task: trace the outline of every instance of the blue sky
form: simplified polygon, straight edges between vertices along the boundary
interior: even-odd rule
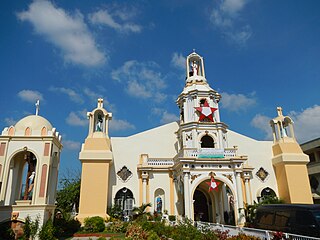
[[[183,59],[194,50],[204,57],[206,74],[210,86],[222,94],[220,109],[221,120],[229,125],[230,129],[259,140],[270,139],[271,129],[268,124],[269,120],[276,116],[276,106],[282,106],[284,114],[291,116],[295,122],[297,138],[301,143],[320,136],[320,99],[319,95],[320,75],[320,1],[231,0],[219,1],[205,0],[196,2],[172,0],[156,1],[60,1],[2,1],[2,10],[0,14],[0,64],[1,68],[0,109],[0,129],[8,126],[25,116],[35,112],[34,102],[40,98],[40,114],[49,120],[63,136],[64,147],[61,159],[61,170],[81,168],[78,159],[80,146],[87,134],[88,124],[85,113],[96,107],[98,97],[104,97],[106,109],[114,114],[110,127],[110,136],[127,136],[176,120],[180,111],[174,102],[183,89],[185,76]]]

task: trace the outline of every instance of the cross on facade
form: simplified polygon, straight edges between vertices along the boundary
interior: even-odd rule
[[[36,110],[36,114],[34,115],[38,115],[39,114],[40,104],[40,100],[37,100],[36,104],[35,102]]]
[[[100,98],[98,100],[98,108],[103,108],[103,100],[104,99]]]

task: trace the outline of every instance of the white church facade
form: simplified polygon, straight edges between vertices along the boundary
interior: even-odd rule
[[[281,108],[277,109],[279,115],[270,121],[270,129],[273,133],[273,141],[258,141],[230,130],[220,117],[219,102],[222,96],[209,85],[206,78],[203,58],[193,51],[186,59],[186,75],[185,86],[176,101],[181,120],[167,124],[127,137],[109,137],[108,125],[113,115],[104,108],[102,99],[98,99],[98,105],[92,112],[88,112],[89,126],[88,136],[82,145],[79,157],[82,167],[79,213],[77,217],[82,222],[86,217],[97,216],[108,217],[107,209],[116,204],[122,208],[124,215],[131,216],[133,207],[148,203],[153,204],[149,211],[174,215],[179,219],[185,217],[194,220],[242,225],[245,221],[243,211],[245,204],[251,204],[268,195],[275,195],[290,203],[312,203],[311,193],[306,165],[309,161],[308,156],[303,153],[294,136],[293,123],[290,117],[283,116]],[[40,226],[52,217],[54,213],[60,154],[62,150],[61,136],[48,120],[38,115],[38,106],[36,114],[25,117],[12,126],[4,128],[0,136],[0,223],[12,222],[12,227],[18,231],[28,215],[32,219],[39,217]]]
[[[103,109],[103,100],[99,98],[97,108],[88,113],[89,123],[89,133],[82,147],[79,157],[82,164],[82,175],[80,205],[78,219],[82,221],[85,217],[97,215],[107,217],[107,208],[117,203],[123,210],[125,215],[130,215],[133,207],[148,203],[152,204],[151,212],[159,212],[202,221],[213,222],[243,224],[245,220],[241,212],[246,204],[251,204],[264,196],[272,194],[285,199],[288,202],[313,203],[308,193],[308,183],[305,197],[299,198],[292,197],[290,192],[283,192],[283,189],[289,189],[286,176],[297,173],[295,169],[287,166],[302,166],[300,170],[306,168],[305,156],[296,142],[293,134],[292,121],[287,121],[290,117],[284,117],[280,107],[278,111],[278,117],[271,121],[270,131],[274,132],[274,141],[258,141],[230,130],[220,117],[219,110],[219,103],[221,96],[217,91],[210,87],[206,79],[203,58],[193,51],[186,59],[186,79],[184,88],[176,101],[180,112],[180,120],[127,137],[108,137],[108,121],[112,119],[112,114]],[[293,151],[295,156],[292,161],[287,159],[283,160],[283,153]],[[284,151],[274,151],[275,145],[283,149],[283,145],[287,146]],[[282,134],[291,128],[291,135]],[[277,180],[276,163],[280,176]]]

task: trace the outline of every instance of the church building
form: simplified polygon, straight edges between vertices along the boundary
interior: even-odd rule
[[[82,146],[79,158],[82,164],[80,203],[78,219],[82,221],[88,216],[97,216],[108,217],[107,209],[116,204],[122,208],[124,215],[132,215],[132,207],[147,203],[153,204],[149,211],[174,215],[179,219],[186,217],[191,219],[218,223],[243,225],[244,221],[243,209],[246,204],[251,204],[269,195],[275,195],[289,203],[312,203],[312,199],[307,170],[308,157],[302,151],[294,136],[293,122],[289,116],[283,116],[282,108],[277,108],[278,116],[270,121],[270,129],[273,133],[273,141],[259,141],[230,130],[220,117],[219,102],[222,96],[209,85],[205,74],[204,59],[194,51],[186,59],[186,75],[185,86],[176,101],[180,115],[180,120],[126,137],[109,137],[108,124],[113,115],[104,108],[103,99],[98,99],[97,108],[87,114],[89,121],[89,133]]]

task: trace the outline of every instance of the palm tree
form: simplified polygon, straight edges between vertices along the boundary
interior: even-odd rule
[[[151,215],[149,211],[148,213],[148,208],[152,206],[152,204],[150,203],[144,203],[139,207],[134,207],[132,210],[133,215],[134,213],[134,218],[137,220],[144,219]]]

